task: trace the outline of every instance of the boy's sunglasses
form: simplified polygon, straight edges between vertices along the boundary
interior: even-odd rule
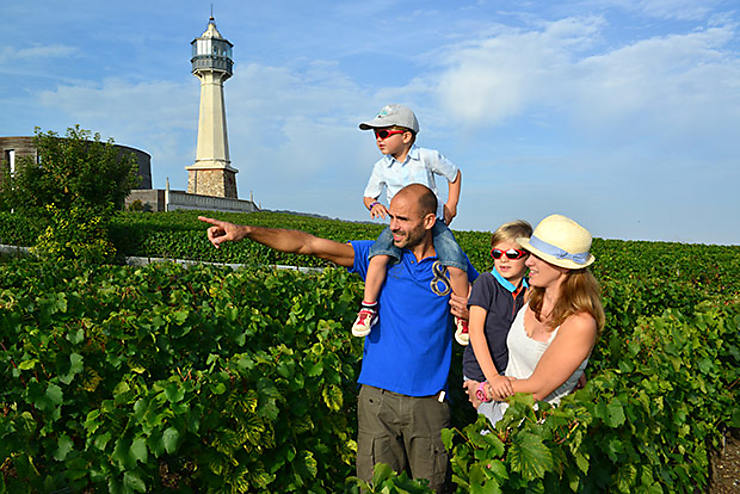
[[[381,138],[379,139],[384,140],[393,135],[398,134],[402,134],[407,131],[403,130],[389,130],[383,129],[381,130],[374,130],[374,131],[376,138]]]
[[[516,260],[524,257],[527,253],[526,251],[518,249],[510,249],[506,251],[502,251],[501,249],[493,248],[491,251],[491,256],[496,260],[500,259],[504,255],[511,260]]]

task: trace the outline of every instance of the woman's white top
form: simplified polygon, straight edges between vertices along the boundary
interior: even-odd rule
[[[554,329],[546,342],[537,341],[527,335],[524,326],[524,315],[528,306],[528,302],[518,312],[507,337],[507,343],[509,351],[509,360],[504,375],[524,379],[531,377],[538,362],[557,334],[559,327]],[[561,398],[572,391],[583,374],[588,362],[588,356],[566,381],[543,400],[555,405],[559,403]],[[509,405],[505,402],[494,401],[481,403],[477,411],[485,415],[493,425],[502,418]]]
[[[552,331],[548,340],[544,342],[532,339],[526,333],[524,325],[524,315],[528,306],[528,302],[519,311],[512,325],[507,338],[507,344],[509,351],[509,360],[504,374],[519,379],[525,379],[531,377],[538,362],[557,334],[559,326]],[[572,391],[583,374],[588,362],[588,356],[566,381],[543,400],[553,404],[558,404],[561,398]]]

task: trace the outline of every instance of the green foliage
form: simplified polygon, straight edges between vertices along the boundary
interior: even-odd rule
[[[183,267],[168,263],[139,268],[109,266],[83,268],[68,262],[44,263],[21,259],[0,266],[0,371],[5,384],[0,393],[0,457],[3,483],[8,492],[99,489],[114,492],[144,492],[174,489],[185,492],[332,492],[353,470],[355,417],[353,399],[361,342],[343,329],[351,322],[362,286],[343,270],[329,270],[320,275],[305,276],[294,272],[240,271],[205,266]]]
[[[618,352],[601,357],[615,366],[592,377],[585,388],[565,398],[557,409],[541,402],[534,410],[531,396],[516,395],[504,417],[490,434],[483,433],[489,426],[483,417],[463,429],[446,433],[446,443],[453,451],[454,478],[460,489],[472,492],[541,492],[569,490],[575,492],[691,492],[708,484],[708,449],[718,447],[722,427],[733,426],[738,409],[734,388],[739,377],[740,351],[740,304],[720,307],[704,302],[691,317],[669,310],[660,316],[642,317],[636,327],[623,335],[624,339]]]
[[[34,141],[39,159],[38,163],[27,157],[21,158],[16,171],[13,175],[4,177],[0,203],[5,210],[13,209],[24,214],[45,216],[44,207],[53,203],[59,210],[70,210],[73,206],[98,210],[106,214],[122,208],[125,198],[136,183],[137,165],[134,157],[115,148],[112,139],[103,143],[98,133],[94,134],[77,126],[67,128],[66,136],[62,137],[52,131],[44,133],[36,127]]]
[[[52,262],[58,262],[64,259],[75,259],[84,263],[99,264],[112,261],[115,255],[115,248],[108,238],[103,217],[95,214],[95,210],[87,209],[82,209],[76,206],[66,211],[61,211],[53,204],[45,206],[49,216],[49,223],[45,230],[38,238],[36,244],[31,250],[33,254]]]
[[[0,392],[0,492],[54,491],[59,489],[134,492],[173,490],[181,492],[427,492],[425,484],[378,465],[371,483],[351,477],[356,450],[355,393],[362,342],[348,334],[362,287],[358,279],[337,268],[313,275],[257,269],[233,271],[221,267],[161,265],[143,268],[73,264],[60,257],[54,264],[12,259],[0,265],[0,371],[5,385]],[[736,394],[740,354],[740,247],[595,240],[596,272],[602,284],[607,324],[590,360],[587,387],[567,397],[555,408],[524,395],[514,397],[504,418],[491,433],[484,417],[476,419],[459,389],[461,347],[455,346],[449,393],[453,396],[453,428],[443,432],[458,492],[685,492],[707,485],[708,451],[718,446],[723,428],[740,426]],[[125,214],[115,215],[112,236],[118,249],[128,254],[182,257],[253,264],[322,264],[299,256],[284,256],[246,241],[216,250],[208,243],[196,212]],[[376,237],[381,227],[270,213],[218,216],[231,221],[305,230],[337,241]],[[489,233],[455,232],[478,269],[490,269]],[[35,227],[13,214],[0,215],[0,234],[21,238]],[[73,223],[89,218],[75,211]]]
[[[20,214],[15,214],[4,211],[0,211],[0,244],[20,246],[32,246],[43,230],[46,222],[40,218],[32,217]]]
[[[423,494],[432,492],[428,486],[428,481],[424,479],[417,480],[409,478],[406,472],[397,473],[393,471],[389,465],[383,463],[379,463],[374,466],[373,477],[369,483],[356,477],[349,477],[350,486],[347,492],[357,493],[361,492],[365,493],[390,494]]]

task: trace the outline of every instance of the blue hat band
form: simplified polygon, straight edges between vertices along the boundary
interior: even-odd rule
[[[554,257],[558,259],[565,259],[570,260],[577,264],[582,265],[587,263],[589,252],[585,252],[572,254],[556,246],[546,242],[533,235],[532,235],[529,241],[530,245],[535,248],[546,254]]]

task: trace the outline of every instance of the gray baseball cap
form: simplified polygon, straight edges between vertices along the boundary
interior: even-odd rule
[[[381,128],[395,126],[403,127],[412,130],[415,134],[419,132],[419,125],[416,117],[413,111],[404,105],[396,104],[390,104],[383,107],[374,119],[359,124],[360,130],[368,130],[376,128]]]

